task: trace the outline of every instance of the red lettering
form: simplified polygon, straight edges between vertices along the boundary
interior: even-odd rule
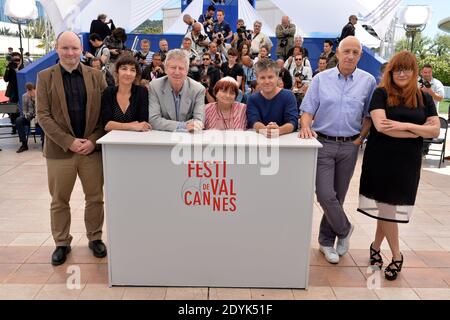
[[[191,205],[192,203],[192,201],[188,201],[188,196],[192,195],[192,192],[188,191],[186,193],[185,191],[184,197],[184,201],[186,205]]]
[[[219,194],[220,195],[226,195],[228,194],[228,190],[226,180],[222,180],[221,183]]]
[[[223,164],[223,178],[226,178],[226,174],[227,174],[226,170],[227,168],[226,161],[224,161]]]
[[[230,191],[229,195],[234,196],[236,196],[236,193],[234,191],[234,179],[230,179]]]
[[[235,212],[237,208],[236,207],[236,197],[231,197],[230,199],[230,203],[231,207],[229,211],[234,213]]]
[[[223,210],[221,211],[226,212],[230,211],[228,209],[228,198],[223,198]]]
[[[201,201],[200,194],[199,192],[196,192],[194,196],[193,206],[194,205],[201,205]]]
[[[201,171],[201,167],[200,163],[196,163],[196,169],[195,167],[196,171],[196,177],[202,177]]]
[[[193,171],[195,167],[193,161],[189,161],[188,166],[188,177],[191,177],[192,175],[192,171]]]
[[[205,172],[203,176],[204,177],[208,178],[212,176],[212,171],[210,167],[209,167],[211,163],[209,162],[205,162],[203,164],[204,166],[204,170]]]
[[[220,211],[221,209],[221,205],[220,198],[214,197],[213,200],[213,211]]]
[[[210,195],[212,195],[208,192],[203,192],[203,205],[207,205],[209,206],[211,201],[210,200]]]
[[[219,180],[217,179],[211,179],[211,184],[213,195],[217,195]]]

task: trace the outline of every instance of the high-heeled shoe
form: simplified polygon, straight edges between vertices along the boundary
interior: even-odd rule
[[[383,261],[380,253],[381,249],[379,250],[378,251],[373,248],[373,242],[370,247],[370,265],[374,265],[380,268],[381,269],[383,265]]]
[[[398,275],[399,271],[400,273],[402,268],[403,262],[403,256],[401,253],[401,260],[396,260],[392,259],[392,261],[386,268],[384,272],[385,273],[385,277],[386,279],[391,281],[396,279]]]

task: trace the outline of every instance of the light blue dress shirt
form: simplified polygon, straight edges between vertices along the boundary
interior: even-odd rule
[[[369,112],[369,104],[373,93],[376,87],[376,80],[372,75],[360,69],[356,68],[354,72],[346,78],[340,73],[338,67],[334,67],[325,71],[321,72],[314,77],[300,107],[301,111],[309,113],[314,116],[312,127],[313,130],[329,136],[344,137],[350,137],[359,134],[361,129],[363,117],[370,117]]]

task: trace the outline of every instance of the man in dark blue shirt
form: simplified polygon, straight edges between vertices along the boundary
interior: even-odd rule
[[[217,9],[217,20],[214,25],[214,30],[213,39],[218,40],[219,40],[224,43],[226,42],[233,37],[233,34],[231,30],[230,24],[224,20],[225,15],[223,10],[219,9],[218,11]],[[220,43],[217,44],[220,45]]]
[[[256,132],[261,133],[267,137],[276,137],[280,135],[287,134],[297,130],[298,124],[298,111],[295,97],[291,91],[277,87],[279,71],[277,63],[269,59],[262,59],[255,64],[256,76],[260,91],[250,96],[247,102],[247,111],[248,127],[256,130]]]

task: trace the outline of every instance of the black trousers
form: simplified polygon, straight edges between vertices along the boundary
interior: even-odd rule
[[[26,117],[21,116],[17,118],[15,122],[17,131],[19,136],[19,139],[21,143],[27,143],[27,137],[25,129],[26,126],[30,127],[30,121],[25,118]]]

